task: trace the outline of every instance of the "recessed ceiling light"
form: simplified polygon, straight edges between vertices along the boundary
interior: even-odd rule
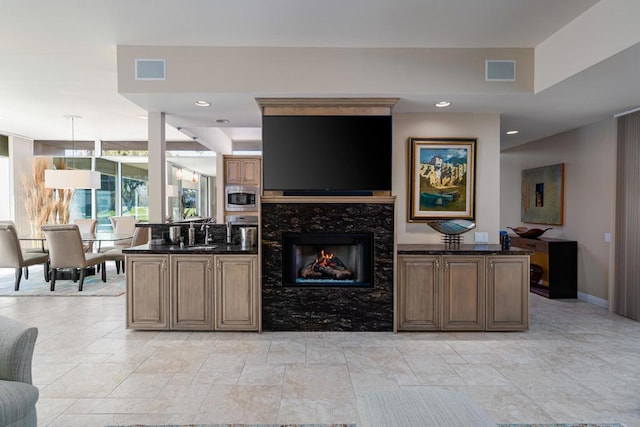
[[[217,119],[216,122],[218,123],[225,124],[231,122],[227,119]]]
[[[197,106],[203,107],[207,107],[211,105],[211,103],[207,101],[203,100],[198,100],[200,101],[196,101],[195,104]]]
[[[148,119],[148,116],[146,115],[138,115],[137,118],[142,119]]]
[[[451,105],[451,102],[447,101],[440,101],[433,105],[438,108],[442,108],[447,107]]]
[[[510,130],[505,132],[507,133],[505,134],[510,135],[514,135],[519,133],[519,131],[517,130]]]

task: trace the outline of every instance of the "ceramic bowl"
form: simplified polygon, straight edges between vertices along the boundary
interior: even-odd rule
[[[534,228],[530,229],[526,227],[517,227],[515,228],[511,227],[507,227],[515,232],[518,236],[526,238],[535,238],[539,237],[547,231],[553,228],[540,229]]]

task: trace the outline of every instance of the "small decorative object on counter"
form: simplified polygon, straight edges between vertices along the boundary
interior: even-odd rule
[[[194,246],[195,244],[195,235],[196,231],[194,227],[194,223],[192,221],[188,230],[188,245],[190,246]]]
[[[507,233],[505,230],[500,230],[499,233],[499,242],[502,247],[504,237],[508,234]]]
[[[506,250],[510,249],[510,239],[508,234],[505,234],[502,239],[501,245],[502,249],[502,250]]]
[[[458,219],[452,220],[437,220],[427,221],[427,224],[433,229],[443,234],[442,241],[448,245],[458,245],[463,242],[462,234],[475,228],[476,224],[473,221]]]
[[[517,227],[515,228],[511,227],[507,227],[515,232],[519,236],[525,238],[530,238],[534,239],[539,237],[547,231],[553,228],[539,229],[535,228],[529,229],[526,227]]]

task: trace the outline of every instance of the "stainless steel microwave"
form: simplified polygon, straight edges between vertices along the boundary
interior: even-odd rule
[[[260,191],[258,187],[242,186],[225,186],[225,211],[257,211],[257,204]]]

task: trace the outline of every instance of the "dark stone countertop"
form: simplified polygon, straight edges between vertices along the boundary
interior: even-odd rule
[[[201,245],[197,245],[190,247],[186,245],[182,247],[179,245],[169,245],[147,244],[125,249],[123,249],[123,253],[132,255],[137,254],[197,254],[199,255],[204,254],[229,255],[234,254],[242,254],[246,255],[257,254],[257,245],[245,250],[238,244],[215,243],[207,246]]]
[[[397,251],[398,255],[529,255],[533,254],[533,250],[520,248],[512,246],[506,250],[502,250],[501,246],[497,244],[461,244],[456,246],[452,245],[438,244],[397,244]]]

